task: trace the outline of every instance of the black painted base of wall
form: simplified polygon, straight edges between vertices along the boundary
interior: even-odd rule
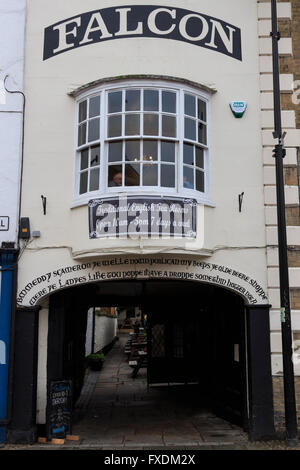
[[[17,308],[15,319],[14,352],[14,362],[12,386],[12,416],[7,431],[7,442],[14,444],[31,444],[35,442],[37,438],[36,417],[37,368],[38,350],[38,314],[40,307]]]
[[[273,391],[271,369],[270,328],[269,319],[269,311],[270,305],[246,305],[247,317],[248,375],[249,418],[249,424],[248,433],[250,441],[259,441],[274,440],[276,437],[274,422]]]
[[[8,430],[7,435],[7,442],[11,444],[27,444],[31,445],[35,443],[37,440],[38,435],[36,426],[35,426],[30,429],[26,430]]]

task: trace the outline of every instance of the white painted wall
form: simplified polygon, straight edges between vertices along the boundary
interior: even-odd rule
[[[20,289],[42,274],[61,266],[64,258],[67,266],[85,259],[99,259],[102,255],[127,254],[164,253],[206,255],[210,262],[227,266],[246,273],[263,286],[267,285],[264,199],[260,115],[259,44],[257,32],[257,0],[246,0],[241,10],[239,0],[220,2],[216,0],[205,1],[187,0],[184,5],[185,9],[217,17],[241,28],[243,61],[236,60],[214,51],[177,41],[155,38],[129,38],[113,40],[78,48],[44,61],[42,57],[44,30],[47,26],[87,11],[100,9],[98,0],[89,0],[83,5],[80,0],[64,1],[29,0],[28,5],[25,84],[28,101],[26,116],[26,133],[23,202],[22,215],[30,217],[32,230],[41,230],[41,238],[32,241],[20,262]],[[171,240],[138,240],[88,239],[87,206],[72,208],[75,164],[75,101],[68,93],[95,80],[132,74],[175,76],[217,89],[211,100],[210,159],[211,194],[215,207],[199,205],[198,210],[203,241],[199,245]],[[228,105],[235,99],[246,100],[249,106],[243,119],[234,119]],[[125,0],[112,1],[104,0],[100,8],[127,5]],[[47,196],[47,215],[43,215],[40,194]],[[238,212],[238,195],[244,191],[243,211]],[[171,7],[183,8],[182,1],[174,0]],[[161,0],[153,0],[152,4],[161,6]],[[48,247],[52,249],[50,258],[47,254]],[[141,4],[135,0],[131,4]]]
[[[19,191],[21,151],[23,98],[21,94],[11,94],[6,92],[4,86],[4,80],[7,75],[8,77],[5,83],[8,90],[15,91],[23,91],[24,59],[24,44],[26,0],[1,0],[0,7],[0,43],[1,47],[0,62],[0,140],[1,144],[0,159],[0,242],[16,242],[18,229]],[[9,216],[9,229],[5,231],[7,220]]]
[[[95,327],[94,348],[94,352],[97,352],[101,350],[112,342],[116,336],[117,328],[117,318],[113,318],[108,316],[100,316],[96,314],[95,317]],[[93,309],[91,308],[88,312],[88,316],[86,338],[86,356],[92,352],[92,339],[93,317]]]
[[[86,338],[85,351],[85,355],[88,356],[92,351],[92,344],[93,324],[93,308],[88,309],[87,320]]]
[[[117,319],[106,316],[99,316],[95,315],[95,334],[94,351],[96,352],[102,350],[106,346],[110,344],[116,336],[117,326]]]

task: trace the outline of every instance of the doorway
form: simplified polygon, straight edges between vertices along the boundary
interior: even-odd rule
[[[245,304],[243,299],[235,293],[224,288],[193,281],[147,280],[92,283],[62,290],[50,296],[50,303],[46,321],[39,324],[40,307],[17,308],[15,331],[15,363],[13,385],[13,413],[9,431],[11,440],[21,437],[31,443],[36,431],[37,398],[39,405],[39,416],[43,415],[46,410],[49,386],[54,381],[70,381],[73,386],[73,407],[78,402],[84,386],[87,372],[85,353],[87,318],[88,309],[98,306],[109,307],[128,306],[139,307],[147,318],[148,326],[148,349],[150,353],[146,384],[153,389],[162,383],[169,384],[161,390],[167,390],[179,383],[179,396],[183,397],[183,388],[193,390],[196,406],[206,403],[216,414],[244,428],[252,440],[271,439],[275,437],[270,344],[269,304]],[[47,337],[47,356],[38,345],[39,328],[42,335]],[[39,376],[38,359],[39,355],[46,368],[42,370],[41,382],[45,385],[37,391]],[[24,374],[24,359],[29,366]],[[45,424],[39,423],[38,428],[41,432]],[[156,350],[159,345],[163,352]]]
[[[227,290],[212,286],[186,281],[153,281],[133,282],[110,282],[86,286],[59,292],[51,297],[49,318],[47,376],[49,381],[65,379],[73,382],[73,400],[75,405],[80,396],[86,372],[85,347],[88,308],[100,305],[107,308],[122,306],[133,308],[137,307],[141,310],[143,319],[147,319],[147,385],[151,387],[158,386],[177,387],[182,385],[196,393],[199,401],[209,407],[213,412],[244,429],[248,428],[246,368],[245,309],[243,300],[235,294]]]

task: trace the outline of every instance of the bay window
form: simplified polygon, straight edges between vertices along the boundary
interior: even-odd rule
[[[87,92],[80,96],[77,103],[76,168],[75,193],[74,204],[86,203],[89,199],[121,192],[137,193],[155,193],[186,197],[195,197],[199,200],[208,198],[208,98],[207,94],[191,88],[164,82],[157,84],[146,82],[128,82],[123,86],[109,85]]]

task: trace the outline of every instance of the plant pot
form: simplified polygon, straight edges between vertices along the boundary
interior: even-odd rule
[[[99,360],[101,361],[91,360],[89,363],[89,365],[90,369],[94,371],[98,371],[101,370],[103,365],[103,361]]]

